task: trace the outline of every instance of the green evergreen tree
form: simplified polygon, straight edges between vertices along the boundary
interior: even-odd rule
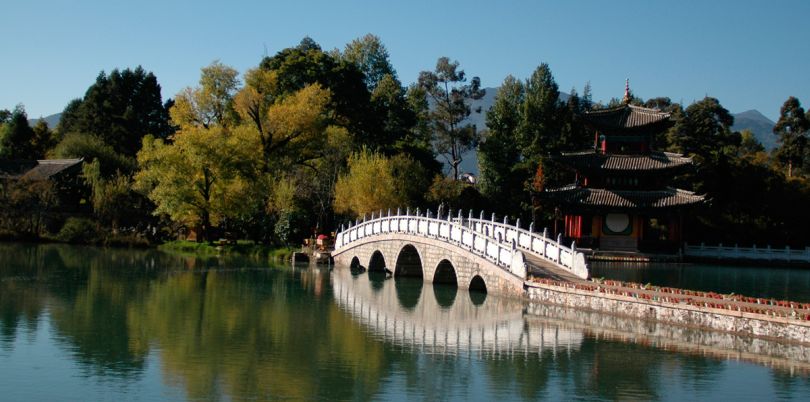
[[[482,194],[491,200],[497,199],[507,201],[502,204],[498,203],[500,213],[507,211],[514,212],[520,206],[519,202],[522,198],[523,183],[527,178],[515,171],[521,160],[521,151],[517,142],[516,137],[523,120],[522,107],[525,97],[525,90],[523,84],[518,80],[510,75],[503,81],[492,107],[486,114],[486,121],[488,129],[484,134],[478,152],[480,175],[479,185]]]
[[[140,66],[133,70],[129,69],[121,70],[115,69],[108,75],[101,71],[95,83],[89,87],[84,97],[70,102],[64,110],[59,126],[60,134],[81,133],[94,135],[113,147],[115,151],[133,158],[141,146],[141,139],[148,134],[164,139],[174,130],[170,124],[167,106],[162,103],[161,88],[153,74],[145,72]]]
[[[808,130],[810,130],[810,121],[807,116],[798,99],[791,96],[785,102],[781,108],[780,113],[780,117],[773,129],[774,134],[779,136],[780,146],[774,151],[777,158],[782,164],[786,166],[788,177],[792,177],[798,168],[802,168],[805,162],[805,157],[808,151]]]
[[[28,123],[28,118],[23,105],[17,105],[9,117],[7,122],[2,125],[2,130],[0,130],[0,158],[15,159],[36,159],[37,155],[33,143],[35,133]]]
[[[527,81],[525,87],[525,100],[522,113],[525,118],[519,132],[518,141],[528,159],[538,162],[544,155],[561,150],[562,142],[560,136],[558,114],[560,110],[559,90],[548,64],[542,62]]]

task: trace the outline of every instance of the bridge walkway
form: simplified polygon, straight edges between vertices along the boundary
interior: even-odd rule
[[[569,271],[559,268],[553,263],[524,250],[524,258],[527,270],[527,276],[537,278],[541,278],[565,282],[588,282],[578,277]]]

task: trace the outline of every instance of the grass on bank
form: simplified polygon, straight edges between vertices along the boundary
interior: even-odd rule
[[[238,241],[234,244],[210,244],[206,242],[198,243],[193,241],[179,240],[175,240],[159,245],[158,249],[164,251],[185,254],[191,254],[201,256],[238,255],[256,258],[267,258],[273,261],[280,261],[285,262],[290,260],[293,254],[297,249],[290,247],[280,247],[255,244],[253,242],[242,240]]]

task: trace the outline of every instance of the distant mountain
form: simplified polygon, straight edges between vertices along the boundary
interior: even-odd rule
[[[50,129],[54,129],[58,124],[61,118],[61,113],[57,113],[45,117],[40,119],[29,119],[29,124],[32,126],[36,124],[40,120],[44,120],[47,124]]]
[[[751,131],[759,142],[764,146],[767,151],[771,151],[778,146],[777,141],[778,137],[772,132],[775,123],[756,110],[750,110],[740,113],[734,115],[734,124],[731,128],[735,131],[740,131],[747,129]]]

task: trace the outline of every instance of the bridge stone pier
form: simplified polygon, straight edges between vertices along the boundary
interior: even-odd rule
[[[588,277],[584,255],[573,246],[567,247],[543,234],[520,228],[519,221],[513,226],[505,219],[503,223],[483,219],[483,212],[480,218],[474,220],[471,211],[466,219],[460,212],[457,216],[433,217],[429,211],[425,215],[405,213],[381,214],[338,231],[333,257],[338,265],[388,273],[396,277],[403,276],[420,277],[427,282],[455,283],[461,289],[480,290],[497,294],[520,296],[524,295],[524,283],[529,273],[542,271],[554,278],[564,278],[568,280],[580,280]]]

